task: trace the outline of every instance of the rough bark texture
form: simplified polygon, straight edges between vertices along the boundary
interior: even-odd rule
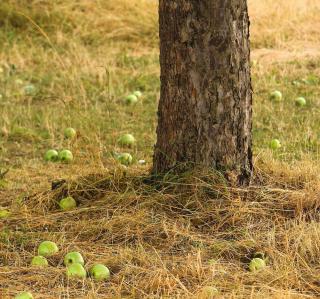
[[[164,173],[181,163],[190,162],[194,165],[202,165],[222,171],[229,177],[241,184],[249,184],[252,168],[251,134],[252,122],[252,93],[250,71],[249,22],[247,0],[159,0],[160,32],[161,92],[158,115],[157,143],[155,148],[153,173]]]

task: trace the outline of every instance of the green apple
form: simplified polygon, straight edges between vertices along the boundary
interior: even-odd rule
[[[4,219],[9,217],[11,214],[11,212],[9,210],[5,209],[0,209],[0,219]]]
[[[117,156],[117,160],[123,165],[127,166],[131,164],[133,159],[131,155],[132,154],[126,153],[122,153]]]
[[[106,280],[110,278],[110,272],[108,268],[105,265],[101,264],[96,264],[92,266],[89,271],[90,276],[95,280],[100,281]]]
[[[14,297],[14,299],[32,299],[34,298],[32,294],[29,292],[23,292],[19,294]]]
[[[51,149],[47,151],[44,158],[45,158],[45,161],[51,162],[55,162],[59,160],[58,152],[56,150],[52,149]]]
[[[46,257],[49,257],[55,254],[59,251],[58,247],[54,242],[48,241],[44,241],[39,245],[38,250],[38,255]]]
[[[59,160],[64,163],[70,163],[73,159],[73,155],[71,151],[69,150],[63,149],[65,150],[60,151],[59,154]]]
[[[64,131],[64,134],[65,138],[70,139],[71,139],[75,138],[77,134],[76,130],[70,127],[68,129],[67,127]]]
[[[46,258],[44,256],[40,256],[40,255],[38,256],[34,256],[31,262],[32,267],[33,266],[44,267],[48,266],[48,262]]]
[[[79,252],[70,252],[68,253],[67,253],[64,259],[64,265],[66,266],[70,266],[72,264],[82,264],[80,265],[84,266],[84,260],[82,256]]]
[[[134,92],[133,95],[135,95],[138,99],[142,97],[142,92],[138,90]]]
[[[138,101],[138,97],[136,95],[132,94],[130,95],[128,95],[125,99],[126,104],[129,105],[136,104]]]
[[[66,273],[68,278],[77,278],[82,279],[86,278],[87,274],[86,271],[82,265],[78,263],[74,263],[76,264],[70,264],[67,268]]]
[[[302,107],[306,105],[306,99],[303,97],[297,97],[299,98],[295,99],[295,104],[300,107]]]
[[[281,142],[277,139],[273,139],[272,141],[271,139],[270,146],[270,147],[272,150],[276,150],[280,148],[281,146]]]
[[[61,209],[61,210],[66,211],[71,210],[77,207],[77,204],[74,198],[70,196],[65,198],[64,198],[60,200],[59,205]]]
[[[281,92],[276,90],[277,91],[273,91],[270,95],[270,100],[274,101],[275,102],[280,102],[282,99],[282,94]]]
[[[264,260],[260,258],[253,258],[250,263],[249,266],[249,270],[252,272],[260,270],[264,268],[265,266],[266,268],[266,264],[265,260]]]
[[[36,90],[34,85],[33,84],[29,84],[25,86],[24,89],[24,93],[27,95],[31,95],[35,93],[35,89]]]
[[[134,145],[136,141],[133,135],[131,134],[126,134],[122,135],[118,140],[118,142],[121,146],[125,146],[130,147]]]
[[[200,293],[200,296],[198,296],[202,299],[211,299],[217,296],[219,292],[218,292],[217,288],[210,286],[207,286],[203,287]]]

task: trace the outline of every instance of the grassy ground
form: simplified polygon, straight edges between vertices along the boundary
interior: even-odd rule
[[[285,1],[249,0],[252,23],[252,46],[254,97],[254,133],[255,175],[253,186],[245,190],[227,188],[215,173],[194,172],[179,178],[169,177],[156,187],[149,184],[145,178],[151,165],[155,136],[157,101],[159,97],[159,79],[156,1],[142,0],[88,1],[47,1],[7,0],[0,3],[0,116],[0,171],[10,170],[0,180],[0,206],[11,209],[12,215],[0,223],[0,298],[12,298],[18,291],[31,290],[36,298],[200,298],[202,286],[216,286],[220,298],[316,298],[320,296],[320,226],[318,213],[320,184],[319,172],[320,128],[318,117],[320,105],[320,50],[318,29],[320,25],[320,5],[318,0],[297,0]],[[66,279],[62,262],[65,252],[78,249],[84,256],[88,267],[95,262],[104,262],[113,272],[108,283],[94,283],[89,279],[82,282],[71,282]],[[59,245],[60,253],[50,260],[51,267],[41,270],[28,266],[41,240],[53,240]],[[75,156],[74,163],[66,165],[45,163],[42,156],[48,148],[70,148]],[[252,273],[247,270],[248,261],[258,250],[268,255],[268,265],[264,272]],[[112,157],[111,151],[131,151],[135,162],[125,174]],[[60,212],[55,202],[68,193],[77,199],[79,207],[73,212]],[[116,141],[122,133],[133,133],[137,139],[137,145],[131,149],[120,149]],[[133,90],[143,90],[143,100],[135,107],[126,107],[122,99]],[[72,142],[63,139],[63,129],[69,126],[76,128],[79,136]],[[280,103],[272,103],[267,95],[275,89],[282,90],[285,99]],[[271,138],[279,138],[283,148],[273,152],[268,148]],[[68,182],[57,190],[50,191],[52,180],[64,179]],[[293,104],[298,95],[307,98],[307,105],[300,109]],[[22,88],[31,82],[36,88],[34,95],[25,95]],[[144,158],[148,163],[142,167],[136,162]]]

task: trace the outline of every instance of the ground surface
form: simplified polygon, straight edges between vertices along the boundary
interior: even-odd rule
[[[256,173],[252,187],[246,190],[229,188],[215,173],[194,172],[179,178],[169,176],[156,186],[145,179],[151,165],[156,123],[156,112],[159,95],[159,80],[156,0],[79,1],[47,1],[7,0],[0,3],[0,116],[0,171],[10,170],[0,181],[0,206],[12,210],[12,216],[0,222],[0,298],[11,298],[19,291],[30,290],[36,298],[200,298],[199,293],[204,286],[216,286],[220,298],[316,298],[320,296],[320,224],[319,220],[320,188],[319,166],[320,132],[319,116],[320,100],[320,37],[320,5],[318,0],[295,0],[287,1],[251,0],[249,4],[252,24],[252,67],[254,91],[254,152]],[[112,271],[111,281],[97,284],[88,279],[83,282],[71,282],[66,279],[62,258],[69,250],[79,250],[84,256],[88,267],[95,262],[105,263]],[[41,270],[30,267],[31,258],[35,255],[38,244],[45,239],[58,243],[61,252],[50,260],[51,267]],[[43,156],[48,148],[70,148],[76,157],[70,165],[44,163]],[[268,267],[263,271],[253,274],[247,270],[248,261],[257,250],[268,256]],[[111,156],[111,151],[130,151],[134,157],[134,162],[125,175]],[[80,204],[73,212],[61,212],[55,202],[69,192]],[[133,133],[137,139],[137,145],[131,149],[121,149],[116,142],[122,133]],[[133,107],[123,105],[123,97],[137,89],[143,92],[142,102]],[[69,126],[76,128],[79,134],[73,142],[63,139],[63,129]],[[282,103],[272,103],[267,95],[276,88],[284,94]],[[279,138],[283,148],[272,152],[268,147],[272,138]],[[20,92],[28,82],[36,87],[36,93],[30,96]],[[307,105],[300,109],[293,104],[298,95],[307,98]],[[52,180],[64,179],[68,182],[54,191],[50,191]],[[136,162],[144,158],[148,163],[142,167]]]

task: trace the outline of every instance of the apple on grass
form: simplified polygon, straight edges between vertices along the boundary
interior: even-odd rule
[[[46,257],[49,257],[55,254],[59,251],[58,247],[54,242],[48,241],[44,241],[39,245],[38,250],[38,255]]]
[[[92,266],[89,271],[90,276],[95,280],[100,281],[106,280],[110,278],[110,271],[105,265],[101,264],[96,264]]]
[[[70,196],[65,198],[64,198],[60,200],[59,205],[61,209],[61,210],[66,211],[71,210],[77,207],[77,204],[74,198]]]
[[[299,98],[295,99],[295,102],[296,106],[301,107],[305,106],[306,104],[306,99],[303,97],[297,97]]]
[[[44,256],[40,256],[40,255],[38,256],[34,256],[31,262],[31,266],[43,267],[47,267],[48,266],[48,262],[46,258]]]
[[[70,139],[72,139],[76,137],[77,133],[75,129],[70,127],[69,127],[64,130],[64,134],[65,138]]]
[[[276,90],[277,91],[273,91],[270,95],[270,100],[274,101],[275,102],[280,102],[282,99],[282,93],[280,91]]]
[[[128,105],[132,105],[137,103],[138,101],[138,97],[134,94],[130,94],[132,95],[128,95],[125,99],[125,103]]]
[[[271,139],[270,146],[270,147],[272,150],[276,150],[280,148],[281,146],[281,142],[277,139],[273,139],[272,141]]]
[[[80,265],[84,266],[84,260],[82,256],[79,252],[70,252],[68,253],[67,253],[64,259],[64,264],[65,266],[69,266],[73,264],[82,264]]]
[[[55,162],[59,160],[59,156],[57,151],[53,149],[51,149],[47,151],[45,155],[45,161],[51,162]]]
[[[137,98],[141,98],[142,96],[142,92],[138,90],[136,90],[135,92],[134,90],[133,96],[134,94]]]
[[[260,258],[253,258],[250,263],[249,266],[249,270],[252,272],[258,271],[266,267],[266,263],[265,260],[264,260]]]
[[[74,263],[76,264],[71,264],[67,267],[66,274],[68,278],[75,278],[82,279],[86,278],[87,275],[86,271],[82,265],[78,263]]]
[[[29,292],[23,292],[19,294],[14,297],[14,299],[32,299],[34,298],[32,294]]]
[[[127,166],[131,164],[133,159],[131,155],[132,154],[126,153],[122,153],[117,156],[117,160],[123,165]]]
[[[126,146],[130,147],[134,145],[136,141],[134,136],[131,134],[126,134],[122,135],[118,140],[118,143],[122,146]]]
[[[59,160],[64,163],[68,163],[72,162],[73,158],[73,155],[71,151],[69,150],[63,149],[65,150],[60,151],[59,154]]]

